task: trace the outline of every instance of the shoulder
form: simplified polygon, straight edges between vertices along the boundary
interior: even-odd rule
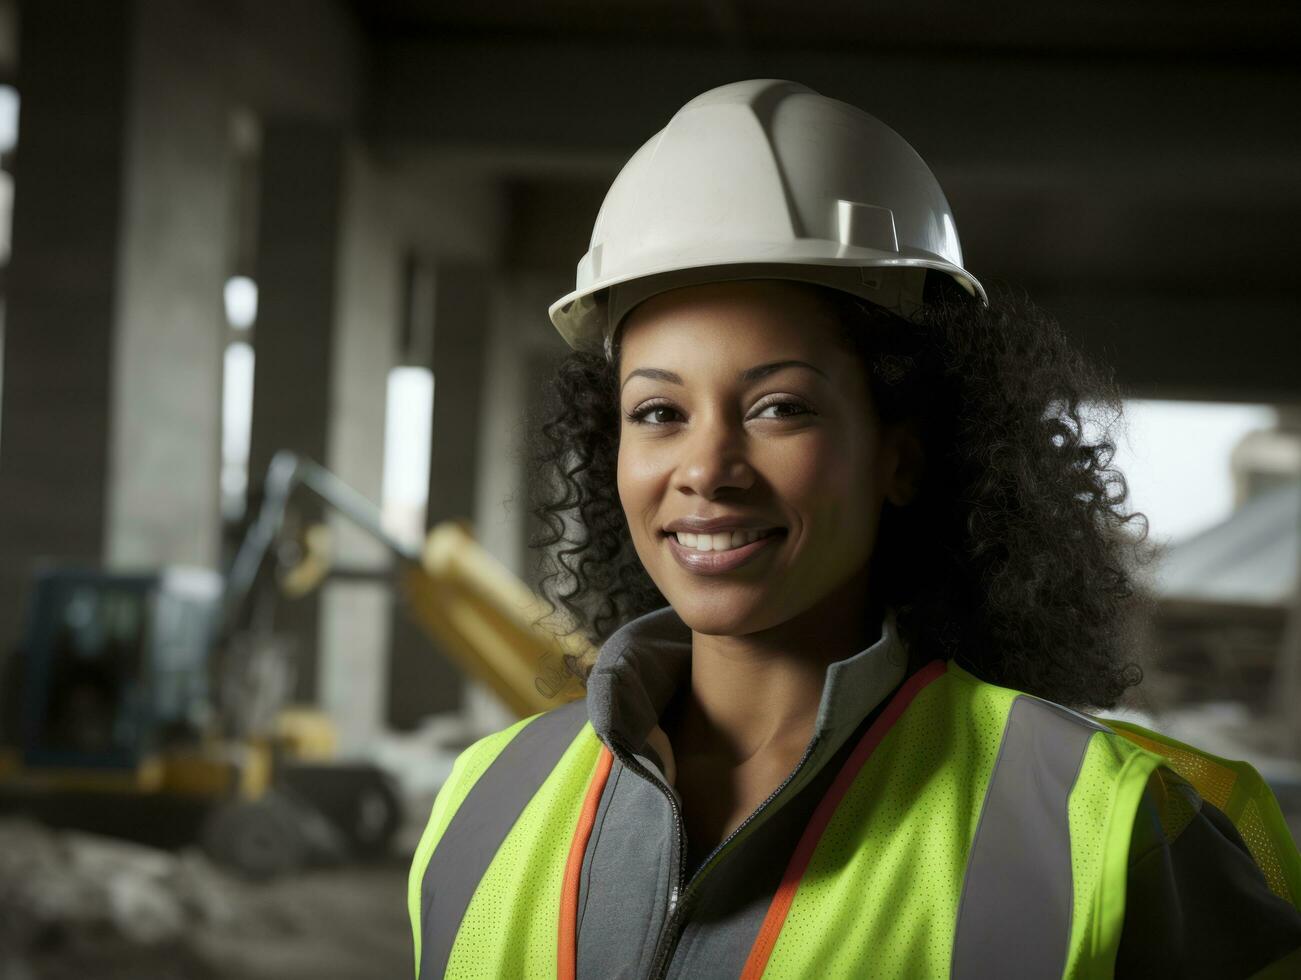
[[[1135,803],[1144,778],[1161,760],[1161,755],[1122,736],[1107,719],[1096,717],[1027,691],[988,682],[951,660],[946,665],[943,688],[944,710],[956,723],[977,728],[996,739],[1001,756],[1022,744],[1027,747],[1024,753],[1029,761],[1064,769],[1063,776],[1073,780],[1082,775],[1094,774],[1111,780],[1122,776],[1134,784],[1128,798]]]
[[[590,732],[586,704],[579,700],[522,719],[507,727],[476,740],[458,754],[447,779],[440,788],[410,866],[408,878],[408,910],[415,938],[416,963],[419,970],[424,922],[436,891],[426,887],[426,876],[442,881],[449,866],[464,874],[469,866],[468,880],[478,881],[485,868],[475,866],[475,860],[495,854],[519,815],[565,751],[584,730]],[[472,855],[468,866],[462,856]]]
[[[1004,763],[1024,782],[1026,767],[1036,772],[1032,785],[1042,789],[1054,777],[1071,779],[1068,805],[1072,853],[1077,875],[1094,877],[1078,895],[1093,893],[1098,915],[1119,896],[1124,910],[1120,949],[1110,945],[1120,976],[1242,977],[1301,953],[1301,863],[1270,789],[1250,765],[1216,756],[1130,722],[1084,714],[1029,693],[990,684],[950,663],[951,691],[960,692],[954,706],[991,731],[1001,729],[995,777]],[[1021,794],[1023,807],[1037,799],[1036,794]]]
[[[523,718],[505,728],[477,739],[458,754],[446,779],[437,794],[416,852],[412,873],[421,872],[473,790],[483,788],[476,798],[508,795],[515,798],[531,784],[533,791],[582,730],[589,730],[586,703],[582,699]]]
[[[1235,823],[1219,808],[1203,798],[1189,781],[1164,765],[1150,775],[1136,814],[1130,842],[1125,918],[1116,964],[1118,977],[1173,975],[1193,977],[1246,977],[1301,950],[1301,911],[1274,891]]]
[[[459,754],[442,792],[461,799],[473,788],[490,768],[517,766],[535,768],[547,758],[558,761],[559,756],[585,727],[588,720],[586,700],[579,699],[546,711],[534,714],[474,742]]]

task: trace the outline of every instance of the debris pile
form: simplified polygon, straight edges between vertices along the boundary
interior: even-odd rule
[[[0,980],[61,980],[65,977],[131,977],[135,980],[203,980],[216,976],[194,939],[203,932],[296,932],[295,923],[244,901],[241,884],[225,876],[196,848],[174,853],[105,837],[51,830],[28,819],[0,817]]]

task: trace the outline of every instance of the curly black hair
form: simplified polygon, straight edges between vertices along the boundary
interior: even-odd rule
[[[861,358],[881,422],[911,421],[920,428],[926,465],[917,496],[904,508],[885,502],[869,575],[878,601],[893,607],[912,665],[950,657],[981,678],[1073,707],[1112,707],[1143,678],[1139,665],[1129,660],[1139,616],[1152,599],[1135,585],[1134,572],[1155,557],[1144,514],[1124,512],[1126,478],[1112,465],[1122,402],[1111,372],[1073,347],[1057,322],[1022,292],[999,288],[985,305],[954,291],[928,291],[928,300],[908,318],[846,293],[809,284],[836,308],[844,344]],[[563,606],[576,630],[595,646],[632,618],[668,604],[637,558],[618,496],[616,474],[620,430],[617,343],[613,364],[602,354],[573,351],[557,367],[540,421],[531,426],[530,475],[540,530],[528,543],[539,552],[540,587],[554,614]],[[567,666],[585,680],[592,664],[570,656]],[[1133,520],[1141,523],[1136,536],[1125,528]]]

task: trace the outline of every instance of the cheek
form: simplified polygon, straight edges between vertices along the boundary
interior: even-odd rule
[[[662,478],[659,467],[646,454],[626,450],[622,445],[617,460],[616,483],[622,509],[634,549],[645,569],[649,570],[654,567],[659,543],[658,537],[652,530],[660,510]]]
[[[882,495],[873,455],[877,448],[861,433],[829,432],[786,447],[774,455],[766,469],[778,495],[797,511],[803,512],[810,523],[809,533],[818,538],[846,536],[852,529],[862,530],[861,524],[873,510],[873,502]]]
[[[621,505],[627,515],[630,511],[630,498],[632,490],[632,484],[622,448],[617,458],[616,481],[617,490]]]
[[[620,448],[617,460],[617,487],[621,503],[634,533],[638,532],[640,523],[634,516],[644,512],[653,505],[656,488],[660,480],[659,468],[649,455],[628,449],[625,442]]]
[[[804,500],[810,501],[840,498],[848,488],[861,488],[864,480],[864,452],[853,445],[852,439],[846,432],[829,430],[809,433],[804,437],[775,444],[766,456],[764,469],[781,494],[793,501]]]

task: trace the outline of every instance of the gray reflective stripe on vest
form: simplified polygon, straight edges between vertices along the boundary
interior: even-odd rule
[[[442,977],[464,914],[479,883],[504,840],[531,799],[545,781],[587,721],[587,704],[581,699],[543,714],[522,728],[504,748],[470,790],[446,828],[428,863],[421,884],[421,945],[420,980]]]
[[[951,976],[960,980],[1018,977],[1037,978],[1061,977],[1065,969],[1070,939],[1073,898],[1068,799],[1080,771],[1089,740],[1096,732],[1110,730],[1084,715],[1028,695],[1020,695],[1012,704],[968,859],[954,937]]]

